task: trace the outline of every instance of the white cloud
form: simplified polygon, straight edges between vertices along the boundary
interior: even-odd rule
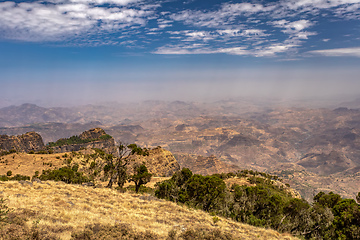
[[[140,0],[70,0],[70,2],[75,3],[93,4],[98,5],[107,4],[122,5],[126,5],[130,3],[140,2],[138,1]],[[63,2],[58,0],[56,1],[53,2]]]
[[[157,18],[158,25],[160,29],[163,29],[167,27],[171,27],[173,22],[172,20],[158,19]]]
[[[294,10],[298,10],[301,8],[309,9],[310,8],[317,8],[321,9],[337,7],[343,5],[355,4],[360,2],[360,1],[356,0],[285,0],[287,1],[282,1],[282,5]]]
[[[304,31],[303,30],[312,26],[314,24],[308,20],[304,20],[304,19],[296,21],[291,22],[284,19],[276,21],[270,22],[270,24],[271,24],[278,28],[283,28],[282,32],[289,35],[289,39],[290,39],[294,42],[299,42],[301,40],[309,39],[307,38],[310,36],[318,34],[316,32],[312,32]]]
[[[298,46],[299,45],[287,43],[289,44],[283,43],[275,43],[265,47],[260,47],[256,49],[258,50],[254,52],[254,55],[258,57],[271,57],[277,54],[277,53],[281,53],[286,52],[290,49],[292,49]]]
[[[278,53],[282,53],[287,51],[292,48],[297,47],[296,45],[283,43],[275,43],[268,46],[263,47],[259,46],[253,49],[248,49],[245,47],[239,47],[217,48],[213,48],[203,45],[204,47],[201,45],[193,45],[189,46],[183,45],[173,46],[175,45],[166,46],[158,48],[154,53],[157,54],[161,54],[168,55],[166,54],[174,55],[197,54],[217,54],[222,53],[234,55],[245,55],[259,57],[272,57]]]
[[[332,49],[318,50],[310,51],[307,53],[313,54],[326,56],[333,57],[360,57],[360,47],[355,47],[353,48],[342,48]]]
[[[162,7],[156,1],[144,0],[36,0],[32,2],[15,3],[10,1],[0,3],[0,38],[28,41],[66,41],[99,44],[101,40],[105,44],[131,44],[118,36],[126,35],[128,39],[133,38],[142,39],[136,43],[148,43],[153,40],[164,44],[154,52],[161,54],[199,54],[222,53],[239,55],[264,56],[275,56],[295,52],[312,36],[317,34],[312,28],[316,25],[321,12],[340,18],[349,19],[360,19],[360,1],[352,0],[290,0],[245,2],[239,3],[224,2],[213,9],[193,10],[187,9],[177,12],[170,12],[164,8],[156,12],[157,8]],[[118,33],[113,37],[109,34]]]
[[[306,28],[308,28],[314,24],[309,21],[310,20],[300,20],[292,22],[282,19],[283,20],[274,21],[270,23],[276,27],[280,28],[284,28],[285,30],[282,31],[285,33],[292,34],[296,34],[300,32]]]
[[[54,1],[56,4],[39,2],[21,3],[8,2],[0,3],[0,32],[5,38],[26,41],[58,41],[76,37],[85,34],[96,34],[100,31],[116,31],[126,27],[145,24],[147,20],[147,16],[151,15],[153,11],[147,11],[137,8],[129,8],[122,6],[136,1],[130,0],[96,0],[91,1],[75,0],[68,1],[64,0],[62,1]],[[107,7],[95,6],[98,4],[103,4],[108,3],[116,4],[118,6]]]
[[[275,7],[275,5],[273,5],[265,6],[261,4],[242,3],[239,3],[235,4],[224,4],[220,10],[222,13],[229,14],[234,15],[232,14],[239,15],[243,13],[252,13],[265,12],[272,11]]]
[[[266,30],[256,29],[242,29],[244,30],[238,29],[226,29],[224,30],[219,30],[215,31],[221,36],[234,37],[262,37],[267,36],[270,34],[266,34],[265,31]]]

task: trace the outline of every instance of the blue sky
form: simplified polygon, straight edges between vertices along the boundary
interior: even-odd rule
[[[167,0],[163,1],[141,0],[75,0],[17,1],[0,1],[0,106],[12,103],[33,102],[43,104],[82,104],[90,102],[159,99],[202,100],[242,96],[267,96],[283,98],[295,98],[321,96],[355,95],[360,93],[360,0],[293,0],[267,1]]]

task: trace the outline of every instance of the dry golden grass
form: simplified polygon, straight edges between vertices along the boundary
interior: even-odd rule
[[[62,167],[64,164],[64,158],[62,157],[65,153],[45,154],[36,154],[16,153],[11,154],[0,157],[0,175],[6,175],[7,171],[11,170],[13,175],[18,174],[32,177],[34,174],[36,170],[41,174],[42,170],[52,169]]]
[[[245,185],[246,186],[256,186],[256,184],[251,184],[247,179],[249,178],[245,177],[231,177],[233,178],[229,178],[224,180],[228,188],[230,189],[230,188],[233,184],[237,184],[241,186]]]
[[[219,230],[225,234],[229,234],[235,239],[297,239],[287,234],[281,234],[276,231],[258,228],[219,217],[219,221],[214,221],[214,217],[205,212],[188,208],[174,203],[157,199],[149,195],[141,195],[126,193],[121,193],[113,189],[85,187],[80,185],[68,185],[61,182],[47,182],[37,183],[8,181],[10,182],[0,182],[0,197],[7,199],[7,205],[16,212],[26,213],[26,225],[30,228],[35,224],[40,228],[54,234],[61,239],[70,239],[73,231],[83,231],[87,225],[96,224],[111,226],[118,224],[130,224],[138,233],[150,231],[161,239],[166,239],[171,231],[176,230],[180,233],[189,229],[210,231]]]

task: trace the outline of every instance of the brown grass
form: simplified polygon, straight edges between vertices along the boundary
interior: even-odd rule
[[[219,217],[220,221],[214,221],[213,217],[207,213],[199,210],[195,210],[180,206],[174,203],[161,200],[149,195],[140,195],[120,192],[111,189],[86,187],[78,185],[68,185],[61,182],[54,182],[50,181],[41,183],[19,182],[11,181],[7,182],[0,182],[0,197],[7,199],[8,206],[13,209],[12,218],[13,224],[6,227],[24,226],[32,234],[41,234],[49,239],[70,239],[72,233],[77,232],[76,239],[116,239],[101,234],[113,232],[124,233],[133,234],[133,238],[123,238],[133,240],[135,235],[143,239],[278,239],[296,239],[292,236],[280,234],[276,231],[250,226]]]
[[[11,170],[13,175],[18,174],[32,177],[34,174],[36,170],[41,174],[42,170],[52,169],[62,167],[64,164],[64,158],[62,157],[65,153],[45,154],[36,154],[16,153],[11,154],[0,157],[0,175],[6,175],[7,171]],[[49,167],[51,163],[52,167]]]

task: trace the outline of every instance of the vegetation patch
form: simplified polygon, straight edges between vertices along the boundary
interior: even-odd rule
[[[92,139],[81,139],[80,137],[76,135],[69,138],[64,138],[60,139],[55,142],[50,142],[46,145],[49,147],[55,147],[67,145],[79,144],[83,144],[100,140],[105,140],[113,138],[110,135],[106,134],[99,137],[100,138]]]
[[[360,239],[360,206],[352,199],[342,199],[339,195],[332,193],[326,194],[322,192],[314,197],[314,202],[312,205],[302,199],[295,198],[281,185],[276,185],[274,180],[276,177],[270,175],[246,171],[239,172],[236,176],[240,177],[248,176],[248,181],[255,186],[241,186],[237,184],[233,184],[230,189],[226,188],[223,179],[231,176],[234,174],[216,174],[209,176],[193,175],[189,169],[185,168],[174,174],[172,178],[156,184],[155,195],[160,198],[187,205],[188,206],[201,209],[210,213],[231,218],[237,221],[260,227],[272,228],[281,232],[287,232],[308,239]]]
[[[29,176],[25,176],[20,174],[17,174],[12,177],[8,175],[0,175],[0,181],[20,181],[24,180],[22,181],[30,180],[30,177]],[[9,174],[9,171],[8,172]]]
[[[0,156],[4,156],[7,155],[18,152],[14,149],[12,149],[8,151],[0,151]]]
[[[78,172],[78,167],[79,166],[75,165],[71,168],[67,167],[63,167],[59,169],[51,170],[43,170],[42,174],[39,177],[40,180],[45,180],[43,181],[49,180],[58,181],[62,181],[69,184],[71,183],[74,184],[81,184],[86,182],[90,182],[90,180],[88,177],[84,176],[82,172]]]

